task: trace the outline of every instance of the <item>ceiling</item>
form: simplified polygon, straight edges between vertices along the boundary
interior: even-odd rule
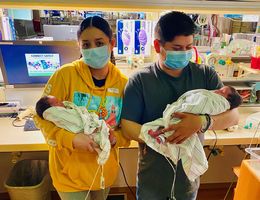
[[[81,10],[92,10],[127,11],[146,11],[148,12],[168,10],[178,10],[186,12],[195,13],[205,13],[209,14],[213,13],[218,14],[232,13],[243,14],[260,14],[260,0],[105,0],[89,0],[85,1],[79,0],[17,0],[0,0],[0,7],[5,8],[19,8],[42,9],[55,9],[64,10],[68,9]]]
[[[260,0],[196,0],[199,1],[219,1],[232,2],[260,2]],[[193,1],[195,0],[191,0]]]

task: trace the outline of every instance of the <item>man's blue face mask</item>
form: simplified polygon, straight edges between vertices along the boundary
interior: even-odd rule
[[[181,69],[185,68],[188,64],[190,60],[192,57],[192,48],[191,50],[183,51],[166,51],[166,61],[165,59],[164,63],[168,68],[173,69]]]
[[[110,54],[107,45],[104,46],[95,48],[87,49],[82,49],[82,54],[83,60],[86,64],[95,69],[102,69],[108,62],[110,58]]]

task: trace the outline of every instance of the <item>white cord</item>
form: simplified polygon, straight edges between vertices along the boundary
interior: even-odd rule
[[[101,165],[101,174],[100,187],[101,189],[105,189],[105,185],[104,172],[104,167],[103,166],[105,165]]]
[[[180,148],[178,148],[178,156],[176,166],[176,171],[170,160],[165,156],[164,156],[165,158],[168,162],[172,168],[174,172],[174,176],[171,190],[171,200],[176,200],[175,196],[174,195],[174,189],[176,180],[177,172],[177,167],[179,159],[180,152]]]
[[[93,180],[87,194],[85,198],[85,200],[87,200],[89,196],[91,190],[95,181],[97,175],[100,168],[100,164],[97,170]]]

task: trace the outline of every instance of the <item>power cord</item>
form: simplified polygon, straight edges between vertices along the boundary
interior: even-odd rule
[[[223,200],[226,200],[233,185],[235,181],[236,175],[233,175],[232,181],[227,191]]]
[[[213,130],[212,130],[215,136],[215,141],[213,147],[210,152],[207,158],[207,161],[209,161],[209,159],[212,154],[215,150],[216,145],[218,140],[216,132]]]
[[[12,125],[15,127],[24,127],[25,124],[21,125],[16,125],[15,122],[20,121],[18,118],[16,118],[12,121]]]
[[[129,185],[127,181],[125,173],[122,166],[120,162],[119,163],[124,179],[125,182],[128,187],[128,188],[133,196],[135,200],[136,200],[136,195],[135,194]]]

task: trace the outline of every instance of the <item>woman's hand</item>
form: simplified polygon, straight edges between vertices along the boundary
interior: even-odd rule
[[[117,140],[116,141],[116,137],[113,132],[115,129],[111,127],[107,122],[106,124],[109,129],[109,140],[112,147],[116,144]]]
[[[109,129],[109,140],[112,147],[116,144],[117,140],[116,141],[116,137],[113,133],[113,129]]]
[[[174,131],[174,133],[168,137],[167,138],[167,142],[179,144],[183,142],[189,137],[193,134],[197,132],[201,129],[202,124],[200,116],[198,115],[187,113],[174,113],[174,117],[177,118],[179,118],[181,121],[179,123],[170,125],[170,126],[162,130],[162,132],[165,132]]]
[[[80,134],[76,134],[76,136],[74,138],[72,144],[73,142],[73,148],[80,150],[88,151],[93,152],[95,151],[95,149],[99,148],[99,145],[96,143],[94,141],[91,137],[86,134],[82,133],[78,133]]]

